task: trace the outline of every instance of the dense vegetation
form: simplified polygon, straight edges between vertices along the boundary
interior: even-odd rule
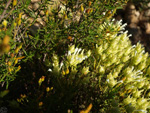
[[[112,18],[117,9],[121,8],[129,1],[125,0],[44,0],[34,3],[33,0],[8,0],[6,1],[0,1],[1,14],[0,19],[0,90],[0,110],[4,109],[11,113],[17,112],[20,113],[50,113],[48,112],[57,113],[75,113],[77,112],[84,113],[138,113],[149,112],[150,102],[149,103],[150,89],[149,81],[150,69],[150,58],[148,53],[145,53],[144,49],[140,43],[136,45],[132,46],[125,28],[126,24],[122,25],[122,21],[116,21]]]

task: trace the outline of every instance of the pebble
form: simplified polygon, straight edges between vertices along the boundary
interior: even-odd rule
[[[39,3],[35,3],[34,2],[33,9],[36,10],[40,7]]]
[[[34,3],[41,2],[41,0],[31,0],[31,3]]]

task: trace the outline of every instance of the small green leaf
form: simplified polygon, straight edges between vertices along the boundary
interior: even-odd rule
[[[0,98],[2,98],[9,93],[9,90],[3,90],[5,91],[1,91],[0,94]]]

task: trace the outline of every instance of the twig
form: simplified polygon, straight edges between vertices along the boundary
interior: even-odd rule
[[[9,0],[7,3],[5,8],[1,16],[0,17],[0,23],[4,17],[5,14],[7,9],[8,9],[9,6],[12,0]]]

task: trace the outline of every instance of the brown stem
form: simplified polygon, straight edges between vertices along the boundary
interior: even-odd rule
[[[5,14],[7,9],[8,9],[9,6],[12,0],[9,0],[7,3],[5,8],[1,16],[0,17],[0,23],[4,17]]]

